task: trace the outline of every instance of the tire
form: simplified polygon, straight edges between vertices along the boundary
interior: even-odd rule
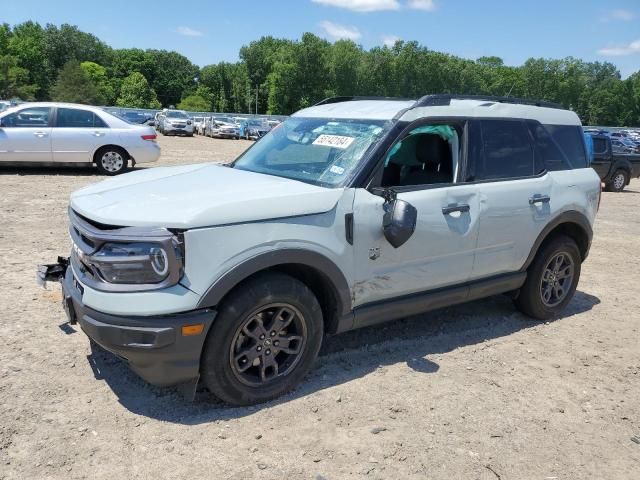
[[[611,178],[610,182],[606,184],[607,191],[616,192],[621,192],[628,183],[629,181],[629,176],[627,172],[623,169],[619,169],[614,172]]]
[[[216,397],[231,405],[249,405],[261,403],[279,397],[292,389],[301,381],[316,359],[323,336],[323,320],[320,306],[314,294],[301,282],[287,275],[269,272],[255,276],[232,291],[222,303],[217,316],[208,334],[201,361],[201,371],[203,383]],[[278,333],[271,329],[276,320],[285,325]],[[290,351],[276,349],[279,343],[287,342]]]
[[[108,147],[104,147],[98,150],[94,156],[94,161],[100,173],[104,175],[113,176],[125,172],[127,168],[129,156],[125,150],[116,146],[110,146]]]
[[[556,235],[544,242],[527,271],[527,278],[514,302],[516,306],[522,313],[539,320],[547,320],[560,314],[573,297],[580,277],[582,258],[576,242],[572,239],[564,235]],[[562,259],[562,263],[557,263],[558,259]],[[549,294],[549,299],[545,298]]]

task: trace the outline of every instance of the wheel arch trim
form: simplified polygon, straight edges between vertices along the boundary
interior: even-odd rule
[[[300,265],[311,268],[323,275],[333,289],[338,303],[338,315],[349,315],[352,309],[351,294],[348,282],[339,267],[331,260],[322,254],[309,250],[290,248],[270,251],[262,253],[248,259],[234,267],[215,280],[202,297],[197,308],[207,308],[218,305],[224,296],[244,280],[261,271],[283,265]]]
[[[581,251],[583,262],[588,254],[593,235],[591,224],[588,219],[583,213],[574,210],[562,212],[548,223],[536,239],[524,264],[520,271],[526,271],[534,259],[541,246],[553,231],[565,224],[571,228],[578,227],[585,235],[587,240],[586,245],[582,246]]]

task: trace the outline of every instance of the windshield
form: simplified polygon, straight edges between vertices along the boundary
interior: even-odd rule
[[[323,186],[336,187],[347,181],[368,149],[378,141],[387,129],[389,121],[362,120],[303,118],[292,117],[273,129],[236,161],[233,168],[283,177]]]
[[[216,117],[216,121],[221,122],[228,123],[232,124],[235,123],[231,118],[227,117]]]
[[[166,113],[166,117],[170,118],[174,118],[187,119],[189,118],[187,114],[183,112],[177,111],[170,111]]]

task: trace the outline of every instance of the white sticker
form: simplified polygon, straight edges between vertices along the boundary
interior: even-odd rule
[[[333,135],[321,134],[313,143],[313,145],[327,146],[336,148],[345,149],[349,147],[354,140],[354,137],[341,136],[337,135]]]
[[[330,167],[330,172],[338,175],[342,175],[343,174],[345,170],[343,167],[339,167],[339,166],[334,165]]]

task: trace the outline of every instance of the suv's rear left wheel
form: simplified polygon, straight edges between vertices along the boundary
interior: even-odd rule
[[[270,272],[258,276],[241,285],[223,301],[213,325],[209,331],[202,357],[201,371],[203,382],[212,393],[225,402],[236,405],[246,405],[264,402],[282,395],[297,385],[312,365],[319,350],[323,334],[323,320],[320,306],[314,294],[301,282],[287,275]]]
[[[519,310],[531,317],[542,320],[549,319],[559,314],[571,300],[575,292],[579,280],[581,269],[581,256],[576,241],[564,235],[557,235],[545,242],[538,252],[527,272],[527,278],[516,299],[515,303]]]

